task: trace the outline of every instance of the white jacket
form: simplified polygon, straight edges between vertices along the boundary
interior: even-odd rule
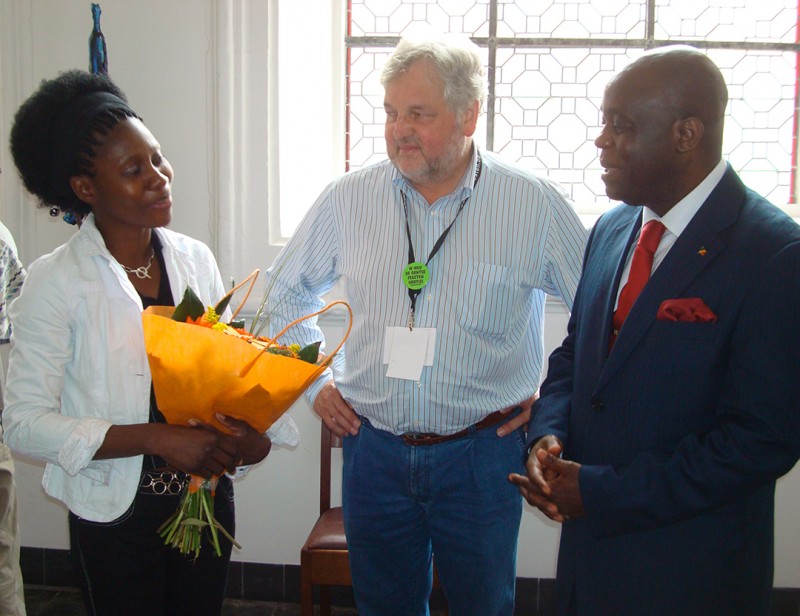
[[[135,496],[142,466],[142,456],[101,460],[92,460],[111,424],[135,424],[148,422],[151,379],[143,338],[142,302],[119,263],[110,254],[90,214],[70,241],[31,264],[21,295],[9,308],[13,331],[3,421],[6,442],[14,451],[47,461],[42,485],[49,495],[64,502],[71,511],[85,519],[102,522],[114,520],[126,511]],[[205,305],[213,304],[226,293],[211,249],[197,240],[162,228],[154,230],[160,237],[173,297],[178,303],[188,285],[194,289]]]

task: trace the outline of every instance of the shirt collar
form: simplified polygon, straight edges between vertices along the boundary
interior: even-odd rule
[[[83,218],[80,228],[73,237],[75,242],[80,242],[86,255],[93,255],[100,254],[110,260],[115,260],[107,248],[103,237],[96,225],[94,214],[90,212]],[[163,250],[163,242],[157,228],[151,228],[151,242],[155,250],[159,251]]]
[[[79,242],[87,255],[104,254],[102,255],[110,256],[106,248],[104,240],[96,226],[94,215],[91,211],[82,219],[80,227],[73,237],[75,242]]]
[[[722,158],[711,172],[688,194],[667,212],[663,217],[659,217],[655,212],[645,206],[642,211],[642,226],[652,220],[660,220],[670,232],[676,236],[680,236],[716,186],[722,178],[727,168],[726,162]]]

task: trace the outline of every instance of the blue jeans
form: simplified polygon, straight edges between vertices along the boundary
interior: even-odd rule
[[[360,616],[427,616],[432,582],[432,553],[451,615],[509,616],[513,613],[517,542],[522,508],[521,494],[506,478],[510,472],[524,473],[523,457],[525,433],[520,429],[502,439],[496,435],[497,425],[478,431],[471,427],[469,436],[431,446],[410,446],[398,437],[377,429],[364,419],[358,434],[343,439],[343,510],[356,603]]]

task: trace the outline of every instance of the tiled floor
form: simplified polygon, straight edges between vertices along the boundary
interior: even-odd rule
[[[27,616],[86,616],[86,611],[81,600],[80,594],[77,590],[73,589],[26,586],[25,592]],[[277,603],[227,599],[221,616],[299,616],[301,607],[297,604]],[[333,607],[332,613],[337,616],[356,616],[357,612],[353,609],[337,608]]]
[[[37,586],[25,586],[27,616],[86,616],[87,613],[81,601],[79,591],[72,588],[57,588]],[[227,599],[221,616],[300,616],[300,604],[288,603],[280,603]],[[777,592],[775,598],[775,604],[769,616],[800,616],[800,590],[792,589]],[[332,616],[357,616],[357,612],[351,608],[342,608],[332,607]],[[432,612],[432,615],[441,616],[441,612]]]

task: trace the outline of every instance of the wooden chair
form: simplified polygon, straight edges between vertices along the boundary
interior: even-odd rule
[[[343,523],[342,507],[330,507],[331,493],[331,448],[342,448],[342,439],[333,434],[321,421],[320,493],[320,515],[301,550],[301,581],[300,585],[301,605],[301,616],[313,616],[313,586],[319,586],[320,616],[331,616],[331,586],[352,586],[346,539]],[[433,588],[440,588],[437,572],[434,567]]]
[[[331,600],[330,585],[352,586],[345,533],[343,523],[342,507],[330,507],[331,485],[331,447],[342,448],[342,438],[331,433],[323,421],[321,423],[320,494],[320,515],[301,550],[301,616],[313,616],[313,589],[315,585],[320,585],[320,616],[330,616]]]

